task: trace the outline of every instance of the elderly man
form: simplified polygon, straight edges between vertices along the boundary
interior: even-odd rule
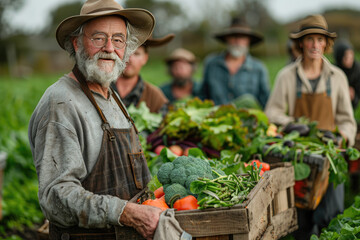
[[[296,48],[301,52],[302,57],[300,57],[293,63],[287,66],[280,71],[277,77],[274,89],[266,106],[265,112],[271,122],[281,125],[287,125],[292,123],[296,118],[305,117],[313,121],[317,121],[319,129],[331,131],[335,130],[337,125],[339,130],[351,146],[355,142],[356,126],[349,94],[349,89],[346,76],[343,71],[333,65],[324,57],[324,53],[330,51],[337,33],[328,31],[328,26],[324,17],[320,15],[311,15],[301,20],[299,24],[299,31],[288,35],[295,43]],[[298,209],[298,214],[299,230],[294,233],[296,239],[309,239],[312,233],[318,233],[323,227],[327,226],[331,219],[344,210],[344,185],[340,184],[335,188],[330,184],[324,197],[317,208],[313,211]]]
[[[59,45],[74,57],[76,64],[72,71],[47,89],[34,111],[29,124],[29,138],[39,181],[39,202],[44,214],[50,220],[50,239],[136,239],[141,236],[145,238],[152,238],[157,227],[161,212],[158,208],[127,202],[143,189],[151,178],[138,138],[136,127],[118,97],[109,87],[110,83],[116,80],[123,70],[129,57],[152,33],[155,19],[151,13],[142,9],[125,9],[113,0],[88,0],[83,6],[79,15],[67,18],[57,27],[56,36]]]
[[[196,68],[196,59],[195,55],[191,52],[183,48],[179,48],[175,49],[165,61],[166,61],[168,67],[168,71],[172,79],[170,83],[167,83],[162,86],[161,85],[161,89],[169,100],[171,104],[172,103],[178,100],[186,99],[192,97],[197,96],[197,92],[199,87],[197,82],[193,78]]]
[[[132,104],[138,106],[141,102],[145,102],[151,113],[152,112],[158,113],[160,112],[164,114],[167,112],[168,99],[166,97],[159,88],[143,80],[140,74],[142,67],[145,66],[149,58],[148,48],[153,47],[158,47],[166,44],[174,38],[175,34],[170,34],[162,38],[157,39],[153,38],[148,39],[145,43],[138,48],[137,49],[134,54],[132,54],[126,67],[123,73],[116,82],[112,83],[112,87],[118,92],[122,100],[126,107],[128,107]]]
[[[221,104],[227,104],[238,100],[245,97],[255,103],[264,107],[269,95],[269,83],[267,70],[263,64],[249,54],[249,47],[254,45],[262,41],[262,36],[248,27],[246,23],[235,17],[232,22],[231,26],[225,29],[221,32],[215,35],[216,39],[226,44],[227,50],[220,54],[208,57],[205,62],[204,67],[204,73],[202,85],[198,93],[202,99],[212,99],[216,105]]]

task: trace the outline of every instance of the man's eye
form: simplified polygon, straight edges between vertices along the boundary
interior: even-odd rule
[[[124,41],[122,38],[116,37],[112,39],[114,40],[112,41],[119,43],[123,43]]]
[[[105,38],[103,37],[94,37],[93,40],[97,41],[101,41],[99,42],[104,41],[105,41]]]

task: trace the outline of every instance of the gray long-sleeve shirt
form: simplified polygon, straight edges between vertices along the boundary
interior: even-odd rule
[[[75,226],[94,228],[100,228],[112,225],[119,225],[120,216],[127,201],[108,195],[97,195],[85,190],[81,185],[81,181],[90,173],[96,162],[99,154],[102,141],[103,133],[101,126],[102,122],[95,108],[80,88],[79,83],[68,76],[64,76],[46,90],[33,113],[29,125],[29,139],[34,161],[38,176],[39,186],[39,202],[45,216],[52,222],[62,227]],[[107,119],[112,128],[130,128],[131,125],[122,112],[113,98],[106,99],[101,95],[93,92],[94,97]],[[80,217],[87,216],[87,221],[79,221]]]

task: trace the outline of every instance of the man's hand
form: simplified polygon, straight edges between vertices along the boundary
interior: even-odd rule
[[[152,239],[158,224],[159,219],[162,211],[160,208],[150,206],[135,204],[137,203],[130,203],[128,202],[125,207],[120,219],[120,222],[125,225],[133,227],[137,231],[146,239]]]

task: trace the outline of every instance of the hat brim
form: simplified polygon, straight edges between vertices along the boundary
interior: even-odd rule
[[[235,28],[227,28],[229,29],[225,29],[223,32],[215,34],[214,37],[218,40],[224,43],[226,42],[226,37],[230,36],[239,35],[244,35],[250,37],[250,45],[252,46],[263,41],[263,36],[260,34],[254,31],[240,28],[239,29]]]
[[[143,9],[131,8],[132,9],[115,10],[117,11],[112,10],[83,15],[78,15],[67,18],[60,23],[56,31],[56,38],[58,43],[60,47],[64,49],[64,43],[67,36],[76,30],[79,26],[88,21],[96,18],[105,16],[109,16],[113,15],[122,17],[128,20],[129,22],[135,29],[134,35],[136,36],[139,41],[139,46],[143,44],[151,35],[153,31],[155,24],[155,19],[153,15],[148,11]]]
[[[315,28],[310,28],[312,29],[308,29],[298,32],[289,34],[289,38],[294,40],[297,39],[298,39],[306,35],[313,34],[319,34],[324,35],[331,38],[335,39],[337,36],[338,35],[334,32],[328,32],[327,30]]]
[[[175,34],[169,34],[162,38],[153,39],[155,38],[150,38],[144,42],[146,43],[142,44],[147,47],[158,47],[166,44],[172,40],[175,36]]]

